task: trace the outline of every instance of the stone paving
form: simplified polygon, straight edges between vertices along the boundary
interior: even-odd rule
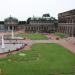
[[[39,43],[54,43],[54,41],[50,39],[48,40],[32,40],[32,44]]]
[[[62,39],[64,40],[60,40],[57,44],[61,45],[68,49],[72,52],[75,53],[75,45],[73,41]]]
[[[50,35],[47,36],[50,37],[54,40],[54,42],[66,48],[73,53],[75,53],[75,37],[70,37],[61,39],[61,38],[58,40],[56,40],[57,35],[56,37],[54,34],[50,34]]]

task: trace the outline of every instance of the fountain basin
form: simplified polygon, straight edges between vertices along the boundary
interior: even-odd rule
[[[25,45],[26,44],[20,43],[11,44],[13,43],[9,44],[5,44],[5,48],[1,48],[1,44],[0,47],[0,54],[4,53],[8,53],[10,50],[10,52],[23,49]]]

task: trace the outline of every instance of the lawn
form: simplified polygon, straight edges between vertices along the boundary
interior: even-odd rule
[[[68,49],[64,48],[63,47],[56,44],[34,44],[33,46],[32,44],[31,50],[20,52],[16,53],[18,54],[8,56],[8,57],[0,59],[0,68],[1,72],[0,70],[0,75],[75,75],[75,55],[68,51]]]
[[[61,37],[59,38],[64,38],[65,36],[65,34],[61,33],[57,33],[56,31],[55,35]]]
[[[21,37],[30,39],[35,40],[36,39],[37,40],[44,39],[48,39],[46,35],[42,34],[34,33],[36,34],[22,34],[24,33],[16,35]]]

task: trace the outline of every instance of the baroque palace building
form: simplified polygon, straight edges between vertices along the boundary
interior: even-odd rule
[[[75,9],[61,13],[58,14],[58,32],[60,32],[66,34],[68,36],[75,36]]]
[[[28,21],[20,21],[17,19],[13,17],[11,17],[11,16],[5,19],[3,20],[5,21],[0,21],[0,31],[4,32],[2,31],[6,32],[4,31],[9,31],[9,32],[13,29],[15,31],[22,30],[26,32],[34,33],[38,33],[36,32],[41,33],[47,33],[60,32],[66,34],[68,36],[75,36],[75,9],[61,13],[58,14],[58,20],[53,17],[49,17],[51,16],[48,14],[43,14],[43,16],[41,17],[36,17],[32,16],[34,17],[30,17],[26,20]]]
[[[5,21],[0,21],[0,31],[11,31],[13,28],[14,31],[23,30],[26,32],[31,32],[36,33],[34,32],[45,33],[54,32],[55,31],[55,27],[54,23],[58,21],[54,18],[49,16],[51,15],[47,14],[43,14],[43,16],[41,17],[31,17],[26,20],[28,21],[20,21],[17,19],[13,17],[11,17],[11,16],[5,19],[3,20]]]
[[[45,14],[41,17],[34,17],[34,16],[29,18],[27,21],[28,25],[26,26],[25,27],[25,31],[28,32],[34,32],[47,33],[54,32],[55,31],[55,27],[54,23],[56,23],[58,21],[54,18],[52,16],[51,18],[49,14]]]
[[[4,32],[9,31],[10,32],[13,28],[14,31],[22,29],[24,29],[24,27],[26,23],[26,21],[17,21],[19,20],[15,18],[10,16],[11,17],[9,17],[5,19],[3,20],[5,21],[0,21],[0,31]]]

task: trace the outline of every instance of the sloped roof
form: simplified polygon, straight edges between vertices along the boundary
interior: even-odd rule
[[[18,19],[10,16],[11,17],[6,18],[5,21],[10,21],[10,20],[14,21],[18,21]]]

